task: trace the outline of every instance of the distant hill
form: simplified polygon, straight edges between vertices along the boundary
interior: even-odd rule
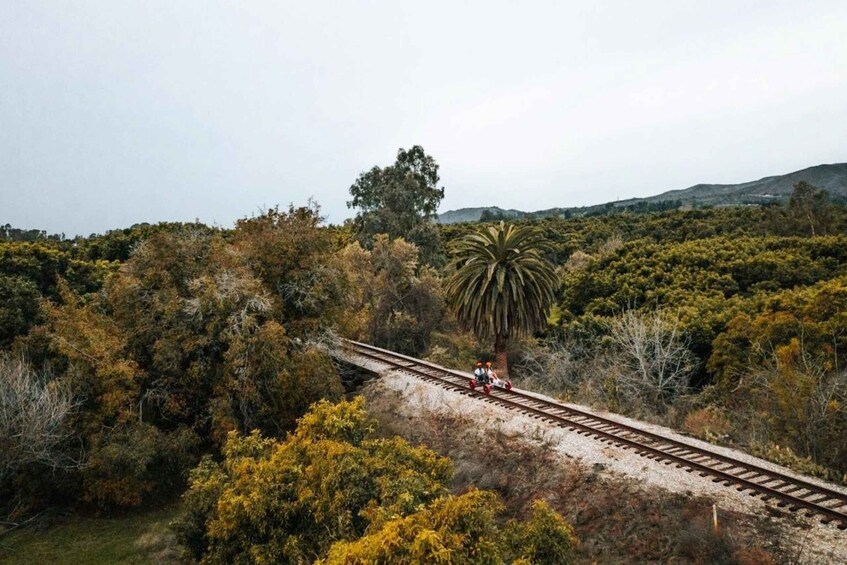
[[[527,213],[517,210],[512,209],[506,210],[496,207],[463,208],[446,212],[438,215],[438,222],[444,224],[478,221],[484,212],[488,212],[504,218],[518,218],[523,216]]]
[[[824,164],[782,175],[765,177],[759,180],[736,184],[699,184],[684,189],[668,191],[651,197],[630,199],[583,207],[554,208],[532,212],[537,217],[556,215],[575,216],[600,214],[626,210],[641,211],[653,211],[684,207],[729,206],[760,204],[787,200],[797,182],[804,181],[829,192],[834,200],[847,201],[847,163],[835,164]],[[527,212],[516,210],[504,210],[497,207],[480,207],[452,210],[439,215],[438,222],[446,224],[473,221],[478,221],[485,211],[502,218],[517,218],[525,216]]]

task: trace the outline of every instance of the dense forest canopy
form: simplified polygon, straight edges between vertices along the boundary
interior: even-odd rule
[[[292,445],[265,443],[284,439],[314,401],[341,399],[344,384],[322,345],[341,335],[466,369],[475,358],[494,358],[494,345],[462,330],[447,281],[462,296],[462,247],[484,228],[496,237],[499,221],[437,226],[431,217],[439,198],[437,165],[417,147],[399,154],[396,165],[363,174],[351,190],[362,215],[343,226],[324,226],[317,205],[269,210],[224,230],[190,222],[144,225],[71,240],[7,226],[0,244],[0,401],[3,405],[0,494],[17,513],[53,504],[80,504],[107,509],[135,505],[184,490],[190,471],[205,453],[216,456],[193,472],[192,487],[206,521],[185,531],[189,539],[224,514],[211,515],[199,477],[216,477],[215,497],[229,491],[238,474],[219,459],[246,460],[276,477],[274,458],[312,457]],[[824,477],[841,478],[847,465],[847,208],[830,202],[823,192],[802,183],[786,205],[524,219],[516,232],[539,244],[526,253],[551,282],[528,329],[535,334],[508,342],[509,370],[526,387],[677,426],[709,440],[742,445],[752,451]],[[378,553],[379,531],[360,538],[365,523],[352,523],[346,546],[291,545],[291,554],[332,559]],[[219,540],[205,537],[197,552],[235,551],[224,531],[214,528]],[[409,210],[390,210],[404,190],[426,192]],[[428,490],[429,513],[451,508],[454,501],[436,501]],[[491,280],[511,280],[511,263]],[[385,233],[367,231],[380,222],[393,226]],[[355,443],[357,449],[380,450],[380,443]],[[416,521],[410,507],[402,520]],[[402,526],[380,518],[384,528]]]

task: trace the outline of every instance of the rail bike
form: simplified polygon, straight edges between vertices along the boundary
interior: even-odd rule
[[[488,395],[493,388],[501,388],[507,390],[512,390],[512,384],[510,380],[506,380],[500,379],[496,376],[483,375],[482,377],[474,377],[469,380],[469,387],[472,391],[480,387],[484,394]]]

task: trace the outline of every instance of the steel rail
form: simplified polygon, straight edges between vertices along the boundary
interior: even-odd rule
[[[779,506],[788,506],[792,512],[804,508],[809,516],[820,515],[823,523],[835,522],[839,529],[847,529],[847,514],[836,509],[847,506],[847,495],[803,480],[638,428],[588,412],[518,391],[496,388],[488,395],[470,390],[467,385],[470,375],[359,342],[344,340],[341,344],[353,353],[410,373],[429,381],[456,389],[468,395],[474,395],[559,425],[601,438],[605,442],[611,442],[651,459],[660,459],[666,464],[672,463],[705,476],[713,476],[713,481],[737,486],[738,491],[751,490],[750,495],[762,494],[765,499],[776,498]],[[799,490],[808,491],[801,495],[793,495]],[[423,370],[440,373],[432,374]],[[778,486],[768,485],[777,482]]]
[[[847,505],[847,495],[815,484],[746,462],[742,461],[677,440],[670,438],[595,414],[515,390],[496,389],[498,393],[526,399],[559,410],[566,411],[570,414],[579,417],[589,418],[603,424],[613,426],[618,429],[643,437],[668,446],[688,450],[697,450],[715,460],[745,469],[740,474],[751,472],[772,476],[778,476],[817,495],[826,495]],[[431,363],[398,354],[369,345],[351,341],[358,347],[406,359],[426,367],[446,372],[466,380],[470,377],[458,371],[443,368]]]

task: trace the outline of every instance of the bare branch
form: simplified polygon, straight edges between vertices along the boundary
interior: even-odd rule
[[[70,438],[72,432],[67,424],[68,419],[76,405],[68,388],[61,381],[49,379],[49,375],[37,374],[23,358],[2,354],[0,358],[0,484],[26,464],[39,463],[55,469],[77,467],[79,462],[68,456],[61,448],[63,443]]]
[[[619,377],[619,386],[660,409],[686,392],[688,388],[688,380],[695,366],[695,358],[688,348],[688,344],[681,331],[679,319],[658,311],[650,312],[627,310],[611,322],[611,338],[627,369]]]

